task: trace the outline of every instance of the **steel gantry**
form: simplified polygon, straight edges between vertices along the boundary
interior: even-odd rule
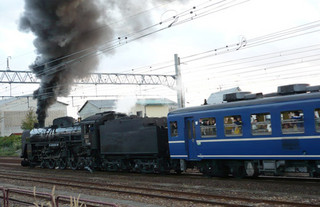
[[[177,100],[179,109],[185,107],[185,96],[183,87],[182,83],[180,67],[180,59],[177,54],[174,55],[175,65],[175,75],[168,75],[146,74],[134,74],[112,73],[89,73],[86,78],[74,80],[74,84],[113,84],[136,85],[161,85],[166,86],[172,89],[177,91]],[[36,77],[36,75],[30,71],[11,71],[8,64],[7,70],[0,70],[0,83],[5,83],[10,84],[10,97],[11,95],[11,84],[17,84],[15,83],[26,84],[40,84],[40,79]]]
[[[163,85],[168,87],[174,89],[176,85],[176,75],[167,75],[145,74],[132,74],[110,73],[90,73],[86,78],[80,79],[75,80],[74,84],[116,84],[139,85]],[[40,84],[40,79],[36,77],[36,75],[30,71],[22,71],[4,70],[0,70],[0,83],[8,83],[10,84],[14,83],[29,84],[35,83],[33,84]]]

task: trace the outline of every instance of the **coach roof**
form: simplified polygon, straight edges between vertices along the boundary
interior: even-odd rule
[[[312,99],[316,99],[320,98],[320,92],[314,92],[312,93],[307,93],[288,95],[281,95],[270,97],[266,97],[250,100],[243,100],[241,101],[224,103],[212,105],[207,105],[178,109],[169,113],[168,116],[178,114],[188,113],[193,112],[220,109],[238,107],[257,105],[264,104],[268,104],[284,102],[303,100]]]

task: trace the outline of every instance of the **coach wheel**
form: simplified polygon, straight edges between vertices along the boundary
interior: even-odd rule
[[[50,159],[47,161],[47,165],[49,169],[54,169],[56,164],[55,161],[56,160]]]
[[[214,162],[214,163],[207,164],[207,165],[203,167],[201,171],[207,176],[214,177],[227,177],[228,175],[228,168],[224,165],[223,164]]]
[[[246,170],[244,166],[242,165],[238,166],[235,166],[233,169],[233,176],[237,178],[242,178],[246,177]]]
[[[259,173],[257,166],[254,164],[255,163],[250,161],[245,163],[245,167],[246,175],[250,177],[257,177]]]
[[[66,159],[62,158],[58,160],[58,165],[59,169],[63,169],[62,170],[67,168],[67,163]]]
[[[217,173],[217,165],[215,164],[209,164],[203,168],[203,172],[205,175],[210,177],[214,177],[218,176]]]
[[[224,178],[228,177],[229,173],[229,168],[225,165],[219,165],[218,170],[219,168],[218,175],[219,177],[223,177]]]

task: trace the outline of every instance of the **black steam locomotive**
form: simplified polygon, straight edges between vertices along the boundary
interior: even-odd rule
[[[72,117],[65,117],[54,119],[52,127],[42,128],[36,128],[30,131],[25,131],[22,136],[22,152],[21,157],[25,159],[21,162],[23,166],[38,166],[51,169],[55,168],[66,169],[64,168],[79,169],[98,169],[110,171],[122,171],[152,173],[163,173],[168,172],[173,169],[179,171],[179,162],[170,159],[167,130],[166,118],[148,118],[130,117],[120,113],[110,111],[91,116],[77,123]]]

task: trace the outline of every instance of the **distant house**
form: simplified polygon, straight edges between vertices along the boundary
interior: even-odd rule
[[[177,109],[177,103],[172,101],[168,99],[140,99],[132,109],[132,114],[144,117],[165,117],[171,111],[175,109]]]
[[[95,114],[98,113],[106,111],[111,111],[115,110],[116,106],[117,100],[89,100],[85,102],[85,103],[80,109],[78,112],[78,115],[83,119]]]
[[[239,92],[242,90],[238,87],[234,88],[228,89],[227,90],[223,90],[218,92],[212,93],[211,94],[208,99],[206,103],[210,105],[217,104],[225,102],[223,100],[223,95],[226,94],[238,92]]]
[[[22,97],[18,98],[12,98],[0,100],[0,136],[8,136],[11,134],[22,133],[21,125],[22,121],[26,118],[26,115],[31,107],[35,112],[37,107],[37,102],[33,98],[27,97]],[[57,102],[51,106],[48,111],[48,116],[45,121],[46,126],[52,125],[53,119],[67,115],[67,104],[61,102]]]
[[[137,115],[143,117],[160,117],[167,116],[168,112],[172,110],[177,108],[177,104],[169,99],[140,99],[133,101],[136,103],[128,103],[125,110],[123,106],[125,104],[123,100],[88,100],[81,108],[78,112],[78,115],[83,119],[100,112],[109,111],[115,111],[125,113],[129,115]]]

